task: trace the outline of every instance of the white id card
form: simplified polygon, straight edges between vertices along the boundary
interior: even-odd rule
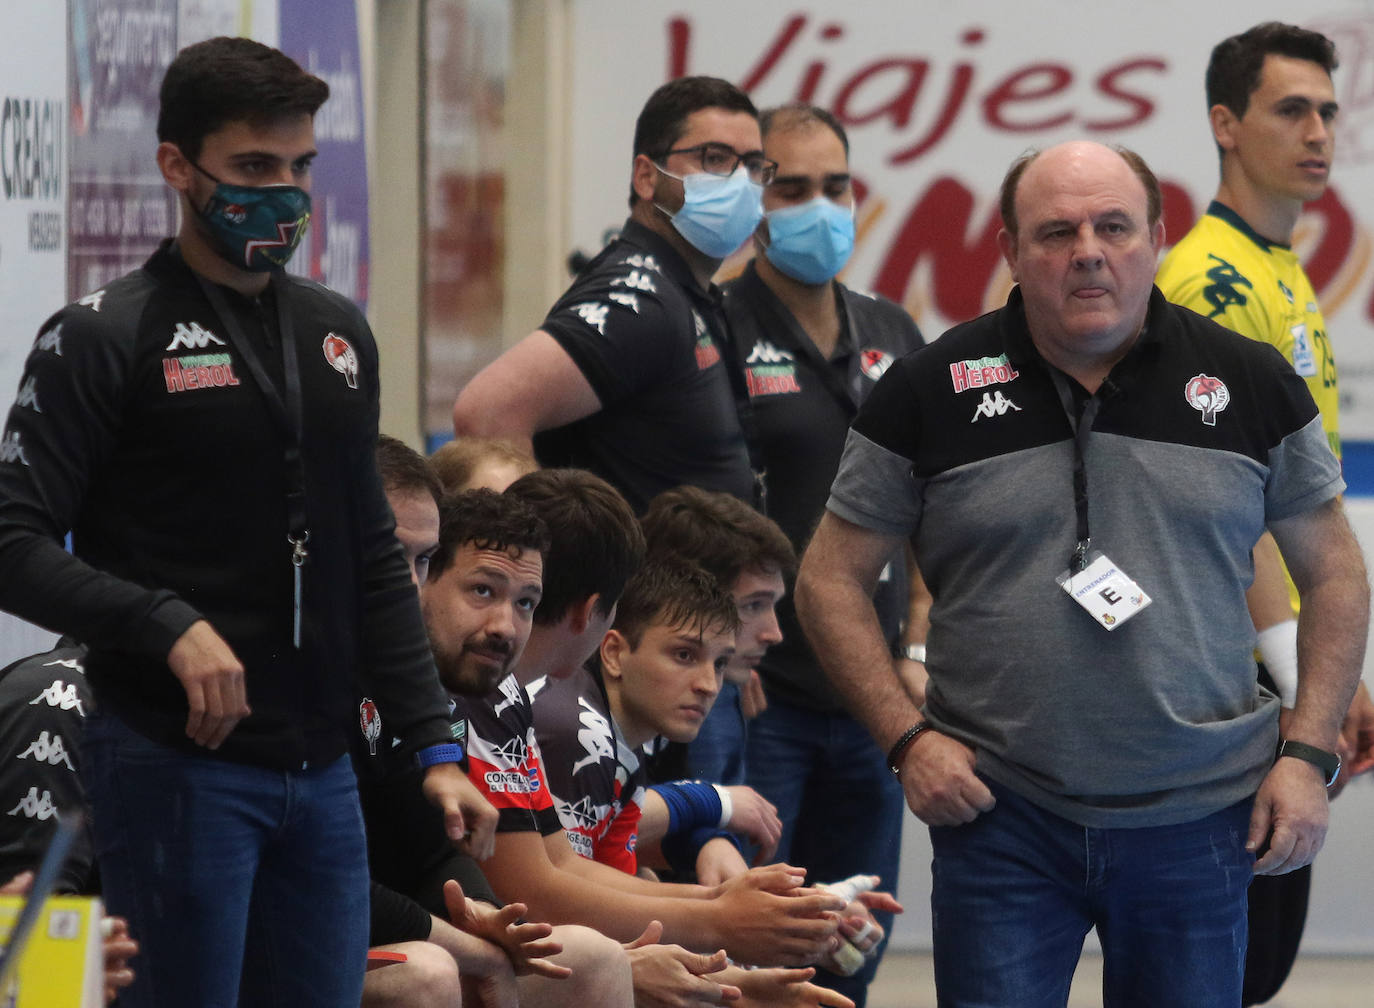
[[[1115,629],[1150,604],[1151,599],[1133,580],[1126,575],[1104,554],[1095,551],[1090,555],[1091,561],[1082,572],[1065,571],[1056,579],[1063,589],[1101,625],[1110,631]]]

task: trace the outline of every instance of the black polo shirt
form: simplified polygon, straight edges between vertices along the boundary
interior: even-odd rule
[[[638,514],[658,492],[687,484],[752,500],[752,474],[728,374],[722,360],[725,335],[716,288],[701,290],[683,259],[664,238],[632,220],[626,222],[620,237],[593,260],[552,308],[542,326],[571,357],[601,401],[601,410],[572,424],[541,433],[534,440],[540,464],[574,466],[591,470],[618,487]]]
[[[752,262],[742,276],[724,287],[727,318],[744,371],[765,478],[768,511],[801,554],[825,508],[851,421],[868,393],[892,362],[925,344],[912,318],[897,304],[834,284],[843,329],[830,360],[824,358],[793,316],[756,273]],[[821,710],[836,710],[840,702],[807,644],[797,619],[790,587],[777,609],[783,641],[769,649],[758,669],[769,694],[800,706]],[[886,638],[895,643],[907,607],[908,579],[903,553],[893,556],[875,595],[875,603]]]

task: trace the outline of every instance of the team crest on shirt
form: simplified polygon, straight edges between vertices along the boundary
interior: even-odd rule
[[[369,747],[369,754],[373,756],[377,755],[377,744],[382,732],[381,715],[375,703],[369,698],[364,698],[359,707],[359,722],[362,735]]]
[[[860,361],[861,371],[866,377],[875,382],[885,373],[895,360],[892,354],[877,348],[870,348],[862,351]]]
[[[1228,406],[1230,398],[1229,390],[1221,379],[1202,374],[1198,374],[1188,381],[1185,388],[1185,397],[1190,406],[1202,413],[1203,423],[1209,426],[1216,426],[1216,415]]]
[[[795,394],[803,391],[796,377],[795,357],[791,352],[777,348],[771,341],[758,340],[745,361],[745,375],[748,394],[751,398],[783,394]]]
[[[358,355],[348,340],[337,334],[330,331],[323,341],[322,348],[326,360],[332,368],[343,375],[350,389],[357,389],[359,364]]]

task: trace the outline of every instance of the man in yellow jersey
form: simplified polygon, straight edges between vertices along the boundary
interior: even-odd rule
[[[1338,108],[1330,75],[1338,64],[1333,43],[1322,34],[1270,21],[1219,43],[1212,52],[1205,80],[1210,121],[1221,162],[1221,184],[1205,215],[1165,258],[1157,282],[1167,297],[1253,339],[1273,345],[1307,381],[1333,452],[1339,457],[1337,370],[1314,290],[1290,244],[1303,204],[1321,197],[1327,184],[1334,148],[1334,122]],[[1295,958],[1305,919],[1311,867],[1284,875],[1256,877],[1250,891],[1250,939],[1243,990],[1246,1006],[1268,1001],[1280,988]],[[1287,716],[1297,697],[1297,593],[1267,532],[1255,548],[1255,580],[1247,599],[1259,636],[1262,681],[1280,695]],[[1345,768],[1331,795],[1352,775],[1374,767],[1374,704],[1361,684],[1344,724],[1341,752]]]

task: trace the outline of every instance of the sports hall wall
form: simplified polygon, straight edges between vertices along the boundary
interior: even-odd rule
[[[25,4],[0,39],[0,408],[12,402],[32,336],[47,313],[137,263],[175,223],[175,210],[152,166],[156,83],[178,47],[213,34],[243,33],[280,46],[330,81],[335,96],[320,116],[312,237],[295,265],[366,304],[383,351],[383,427],[415,444],[446,435],[447,409],[458,386],[502,348],[531,329],[566,283],[569,252],[594,252],[624,217],[633,120],[645,96],[670,75],[707,72],[740,82],[761,107],[799,99],[827,106],[847,124],[860,203],[856,253],[843,279],[905,304],[929,336],[1002,302],[1011,282],[996,250],[996,189],[1006,165],[1025,149],[1083,136],[1128,146],[1144,155],[1164,183],[1166,230],[1180,237],[1205,206],[1216,184],[1217,161],[1207,128],[1201,78],[1211,44],[1262,19],[1296,17],[1294,6],[1267,0],[1101,2],[1088,9],[1046,0],[967,0],[962,4],[798,3],[781,0],[337,0],[74,0]],[[1374,2],[1319,0],[1301,11],[1303,23],[1336,39],[1343,63],[1334,78],[1341,109],[1333,185],[1299,224],[1295,242],[1319,294],[1339,363],[1348,506],[1363,543],[1374,537]],[[1366,778],[1335,803],[1329,843],[1317,866],[1307,950],[1374,953],[1374,872],[1367,851],[1374,824],[1374,785]],[[906,831],[899,946],[928,944],[928,844],[913,820]],[[0,616],[0,662],[46,646],[52,636]]]

